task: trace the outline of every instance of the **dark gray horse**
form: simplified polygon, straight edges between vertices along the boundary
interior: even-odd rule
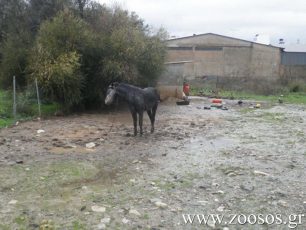
[[[134,135],[137,136],[137,113],[139,117],[140,134],[143,134],[142,124],[143,126],[143,112],[146,110],[151,122],[151,133],[155,132],[154,131],[155,116],[159,101],[159,95],[155,88],[150,87],[142,89],[129,84],[121,83],[113,83],[108,87],[107,94],[105,100],[105,104],[108,105],[113,103],[115,96],[118,96],[127,102],[133,118],[134,130]]]

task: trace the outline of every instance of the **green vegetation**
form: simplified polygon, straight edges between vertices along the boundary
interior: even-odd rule
[[[11,89],[12,77],[16,76],[18,90],[22,91],[30,85],[37,79],[42,95],[42,99],[60,104],[65,111],[77,108],[100,107],[104,98],[106,89],[110,82],[117,81],[123,81],[144,86],[154,85],[163,68],[166,50],[164,41],[168,35],[163,29],[153,32],[147,24],[134,13],[130,13],[117,6],[111,8],[92,0],[60,0],[54,1],[26,0],[5,0],[0,2],[0,88],[5,90]]]
[[[86,230],[86,227],[82,224],[78,222],[80,221],[74,221],[73,224],[73,230]]]
[[[34,95],[28,90],[26,91],[18,92],[16,96],[17,112],[16,121],[22,121],[32,119],[39,116],[38,109],[37,100]],[[6,127],[14,124],[15,120],[13,116],[13,93],[10,91],[0,91],[0,128]],[[54,115],[55,112],[61,109],[60,105],[56,103],[48,103],[43,101],[41,108],[41,116],[44,117]]]
[[[192,88],[191,91],[192,95],[202,95],[216,97],[234,99],[238,100],[239,99],[252,100],[259,101],[263,101],[278,102],[279,97],[284,103],[301,104],[306,104],[306,93],[305,91],[293,92],[289,90],[286,90],[278,95],[262,95],[251,93],[241,91],[219,90],[213,90],[210,88]],[[279,96],[282,95],[284,96]]]

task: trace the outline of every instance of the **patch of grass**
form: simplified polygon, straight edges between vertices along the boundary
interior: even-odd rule
[[[73,230],[86,230],[86,228],[83,224],[78,221],[74,221],[73,224]]]
[[[32,98],[27,92],[21,92],[17,94],[17,115],[16,120],[21,121],[30,120],[39,115],[37,101]],[[12,92],[0,90],[0,128],[6,127],[11,125],[14,123],[13,110],[13,97]],[[53,115],[56,111],[60,109],[60,105],[56,103],[47,103],[45,104],[41,104],[41,117],[45,117]]]
[[[48,104],[41,104],[41,115],[42,117],[46,117],[54,115],[54,113],[60,109],[60,105],[56,103],[52,103]],[[37,116],[38,114],[38,110],[39,112],[38,106],[37,104],[33,104],[31,107],[32,111],[34,111]]]
[[[10,226],[8,225],[6,225],[0,224],[0,229],[3,230],[11,230]]]
[[[10,126],[14,123],[14,119],[12,118],[0,118],[0,128],[1,128],[5,127]]]
[[[263,101],[278,102],[279,97],[280,97],[281,93],[278,95],[261,95],[253,93],[245,92],[241,91],[219,90],[213,90],[209,88],[193,88],[191,92],[193,96],[194,95],[199,95],[201,94],[206,96],[210,96],[224,98],[234,99],[238,100],[239,99],[250,100]],[[282,99],[284,103],[299,104],[306,104],[306,92],[292,92],[284,91],[283,95],[281,98]]]
[[[239,110],[241,114],[247,114],[252,112],[255,110],[253,108],[249,108],[245,107],[246,108],[243,108]]]
[[[146,213],[142,216],[143,219],[148,220],[149,219],[149,215],[150,214]]]
[[[157,180],[152,181],[155,183],[157,187],[165,191],[168,191],[176,188],[177,187],[179,186],[176,186],[180,184],[177,184],[171,181],[165,181]]]
[[[27,224],[27,220],[25,216],[19,216],[15,218],[14,222],[18,224],[20,226],[18,227],[22,227],[26,225]]]
[[[259,115],[258,116],[266,120],[271,121],[284,121],[285,119],[284,114],[282,113],[277,113],[265,112]]]

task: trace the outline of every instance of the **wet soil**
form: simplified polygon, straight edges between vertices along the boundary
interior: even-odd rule
[[[144,118],[144,136],[133,137],[132,119],[128,111],[124,110],[98,114],[86,114],[54,118],[46,120],[25,122],[13,127],[0,130],[0,229],[38,229],[49,221],[49,227],[56,229],[255,229],[288,229],[289,224],[240,224],[218,223],[198,224],[185,224],[182,214],[219,214],[227,216],[237,214],[273,215],[280,214],[285,218],[292,214],[301,215],[306,213],[306,106],[262,103],[261,108],[249,108],[253,102],[248,101],[239,106],[236,101],[225,100],[228,110],[214,109],[204,111],[203,107],[210,105],[209,99],[193,99],[189,106],[178,106],[173,102],[161,103],[157,112],[155,133],[150,133],[149,118]],[[295,229],[306,229],[306,216],[299,220],[291,221]],[[86,148],[86,144],[92,142],[96,145],[92,148]],[[97,211],[94,207],[99,207],[103,210]]]

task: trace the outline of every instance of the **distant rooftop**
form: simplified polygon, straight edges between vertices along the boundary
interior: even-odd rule
[[[306,52],[306,44],[282,44],[282,46],[284,49],[284,51],[289,52]]]
[[[281,45],[277,45],[277,46],[270,44],[270,37],[267,35],[262,36],[256,35],[254,40],[256,40],[257,41],[253,41],[237,38],[228,36],[212,33],[205,33],[203,34],[194,34],[190,36],[180,37],[178,37],[172,36],[168,41],[178,40],[188,38],[197,37],[201,36],[212,35],[221,37],[226,38],[238,40],[246,42],[248,42],[262,45],[277,48],[282,48]]]

